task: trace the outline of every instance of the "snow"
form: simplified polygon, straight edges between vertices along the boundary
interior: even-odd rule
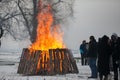
[[[23,76],[19,74],[17,74],[17,70],[18,64],[14,65],[10,66],[11,65],[0,66],[0,73],[1,77],[0,75],[0,80],[5,80],[3,79],[8,80],[87,80],[87,76],[91,75],[90,74],[89,67],[87,66],[83,66],[85,67],[80,66],[79,69],[80,72],[77,74],[71,74],[61,75],[47,76],[39,76],[41,75],[35,76]],[[80,65],[79,63],[78,67]]]
[[[79,73],[77,74],[71,74],[59,75],[59,74],[52,76],[43,76],[39,75],[33,76],[24,76],[20,74],[17,74],[17,71],[18,67],[21,54],[22,53],[10,53],[0,52],[0,80],[88,80],[88,75],[89,77],[91,73],[90,70],[90,69],[88,65],[84,66],[81,66],[81,61],[79,60],[76,61],[78,67]],[[89,79],[90,80],[97,80],[95,79]],[[8,64],[5,63],[10,63]]]

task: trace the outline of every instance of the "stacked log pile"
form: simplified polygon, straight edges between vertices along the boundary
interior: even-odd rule
[[[72,54],[69,49],[49,49],[49,51],[48,52],[39,50],[36,50],[31,53],[29,50],[30,49],[24,48],[21,56],[20,62],[19,64],[17,73],[27,75],[50,75],[61,74],[74,73],[78,73],[78,69],[75,61]]]

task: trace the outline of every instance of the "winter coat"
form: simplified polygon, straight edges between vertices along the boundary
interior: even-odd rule
[[[86,44],[81,44],[80,47],[80,53],[83,54],[87,54]]]
[[[94,40],[89,42],[88,55],[89,58],[97,58],[97,42]]]
[[[116,43],[113,44],[112,49],[113,47],[113,51],[112,55],[114,59],[119,60],[120,58],[120,38],[119,36],[116,42]]]
[[[109,62],[111,53],[111,48],[109,44],[108,45],[108,40],[107,40],[103,38],[101,42],[98,43],[98,65],[97,63],[98,67],[98,71],[100,74],[107,75],[110,73],[110,69],[109,65],[111,64],[109,64],[110,60]]]

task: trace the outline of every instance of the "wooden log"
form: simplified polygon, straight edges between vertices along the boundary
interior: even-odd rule
[[[27,63],[26,68],[24,71],[24,74],[29,75],[37,74],[37,66],[39,59],[41,51],[38,50],[33,53],[31,53],[30,58],[31,59],[27,61],[28,65]]]
[[[22,54],[20,60],[17,73],[22,74],[23,74],[24,69],[25,67],[24,66],[26,63],[26,61],[29,55],[29,50],[27,48],[23,48]]]
[[[54,67],[53,67],[55,75],[56,73],[56,58],[55,53],[55,49],[51,49],[53,50],[53,56],[54,58],[53,63]]]
[[[30,53],[31,52],[27,49],[23,49],[23,50],[20,61],[18,68],[18,71],[16,71],[20,74],[31,75],[50,75],[61,74],[74,73],[78,73],[78,71],[76,63],[71,52],[69,51],[71,50],[65,49],[51,49],[47,52],[45,51],[35,50],[34,52]]]
[[[55,49],[54,51],[56,52],[54,52],[55,58],[54,63],[55,61],[54,65],[55,64],[54,70],[55,69],[56,74],[59,74],[60,72],[60,67],[59,63],[60,65],[59,56],[59,49]]]
[[[48,54],[46,53],[44,53],[44,63],[43,61],[44,69],[44,73],[42,74],[47,75],[48,74],[47,69],[47,60],[45,59],[47,59],[46,55]]]
[[[40,63],[39,64],[40,68],[37,74],[39,74],[39,75],[43,73],[42,62],[42,58],[40,58]]]
[[[49,69],[48,74],[53,75],[55,74],[54,69],[54,54],[52,49],[49,49],[49,57],[50,55],[49,64]]]
[[[40,57],[40,63],[39,64],[40,68],[38,72],[39,75],[44,75],[44,55],[42,50],[42,53]]]
[[[79,73],[76,63],[76,62],[73,57],[72,52],[69,50],[67,50],[67,52],[69,56],[70,62],[72,66],[73,71],[71,72],[75,73]]]
[[[18,68],[18,72],[16,72],[20,74],[31,75],[36,74],[37,70],[37,66],[39,59],[40,51],[38,50],[33,53],[31,53],[27,50],[29,49],[23,49],[23,53],[22,53],[20,62]]]
[[[64,55],[63,66],[63,73],[65,74],[70,72],[70,67],[71,69],[70,64],[70,63],[68,55],[66,52],[66,50],[63,50]]]
[[[63,64],[64,54],[63,50],[59,49],[59,59],[60,63],[59,61],[60,70],[60,74],[63,74]]]

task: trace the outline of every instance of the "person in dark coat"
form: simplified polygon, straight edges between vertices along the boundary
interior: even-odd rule
[[[110,66],[109,62],[110,60],[111,50],[110,52],[111,48],[109,42],[109,36],[108,38],[105,34],[98,43],[98,68],[99,76],[100,80],[104,80],[108,80],[108,76],[110,73],[110,67],[109,64]],[[103,78],[104,75],[104,79]]]
[[[114,80],[118,80],[118,69],[120,69],[119,66],[118,61],[120,61],[120,37],[118,37],[116,33],[113,33],[111,37],[111,41],[112,53],[113,67],[114,76]]]
[[[97,68],[96,64],[97,54],[97,43],[94,37],[95,36],[90,36],[89,46],[88,51],[88,63],[91,70],[91,76],[87,78],[97,78]]]

